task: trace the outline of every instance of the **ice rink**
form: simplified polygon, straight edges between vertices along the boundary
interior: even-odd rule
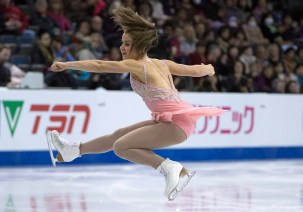
[[[303,211],[303,161],[299,160],[291,161],[272,161],[183,163],[190,170],[197,170],[196,174],[181,194],[173,202],[169,202],[163,195],[165,183],[164,178],[154,170],[143,166],[129,164],[85,166],[66,165],[55,168],[50,167],[20,168],[0,168],[0,212],[21,212],[25,211],[36,212],[44,211],[53,212],[77,212],[104,211],[153,211],[157,212],[166,211],[267,211],[275,212],[294,211]]]

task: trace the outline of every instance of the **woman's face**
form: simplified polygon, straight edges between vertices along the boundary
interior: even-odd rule
[[[49,47],[51,44],[51,37],[49,33],[44,33],[41,37],[40,41],[41,39],[41,41],[44,46]]]
[[[47,11],[47,7],[48,7],[47,3],[44,3],[40,2],[36,4],[36,9],[39,13],[43,13]]]
[[[272,66],[267,66],[269,67],[266,67],[264,71],[264,75],[267,79],[271,79],[273,77],[274,73]]]
[[[241,77],[243,73],[244,69],[243,71],[243,66],[241,62],[237,61],[236,63],[235,61],[234,68],[234,75],[238,77]]]
[[[127,33],[123,33],[121,43],[122,41],[121,47],[120,45],[120,49],[122,56],[123,61],[125,59],[135,59],[136,57],[135,51],[132,51],[132,44],[133,40],[132,39]]]
[[[90,26],[89,22],[84,21],[80,24],[79,31],[84,35],[88,35],[90,32]]]

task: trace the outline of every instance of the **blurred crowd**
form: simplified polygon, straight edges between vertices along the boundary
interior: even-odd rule
[[[181,91],[216,92],[238,92],[303,93],[303,15],[290,8],[289,1],[277,0],[152,0],[148,1],[140,0],[30,0],[24,1],[0,0],[0,85],[15,88],[21,87],[23,80],[29,72],[37,72],[42,74],[46,87],[65,87],[75,89],[95,89],[100,87],[110,90],[130,90],[129,74],[88,73],[83,70],[69,70],[55,74],[48,69],[54,60],[61,61],[88,60],[93,59],[112,60],[121,61],[120,49],[122,32],[115,26],[111,17],[113,9],[119,7],[131,7],[142,16],[156,25],[158,29],[159,39],[158,45],[149,51],[149,56],[161,59],[169,59],[181,64],[211,64],[215,67],[216,75],[211,77],[183,77],[175,76],[174,81],[176,88]]]

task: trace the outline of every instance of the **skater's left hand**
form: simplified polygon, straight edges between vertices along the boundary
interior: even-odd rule
[[[206,70],[208,74],[207,75],[209,76],[213,76],[215,73],[214,67],[210,64],[206,65],[202,63],[201,64],[205,70]]]

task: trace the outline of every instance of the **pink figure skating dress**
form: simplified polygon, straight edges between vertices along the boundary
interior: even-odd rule
[[[192,134],[194,130],[196,125],[196,121],[202,116],[218,116],[223,114],[225,110],[219,108],[209,107],[195,107],[186,102],[187,101],[182,100],[178,92],[173,83],[172,77],[169,71],[167,64],[163,61],[161,61],[163,68],[167,73],[162,73],[159,69],[150,58],[146,60],[141,60],[144,66],[145,84],[137,80],[132,76],[130,76],[130,81],[132,88],[136,93],[142,97],[145,103],[152,113],[152,119],[158,122],[172,123],[176,125],[183,130],[188,137]],[[154,67],[165,80],[166,80],[170,87],[170,89],[153,86],[148,84],[147,73],[147,68],[146,68],[148,64]],[[169,77],[164,77],[164,74]]]

